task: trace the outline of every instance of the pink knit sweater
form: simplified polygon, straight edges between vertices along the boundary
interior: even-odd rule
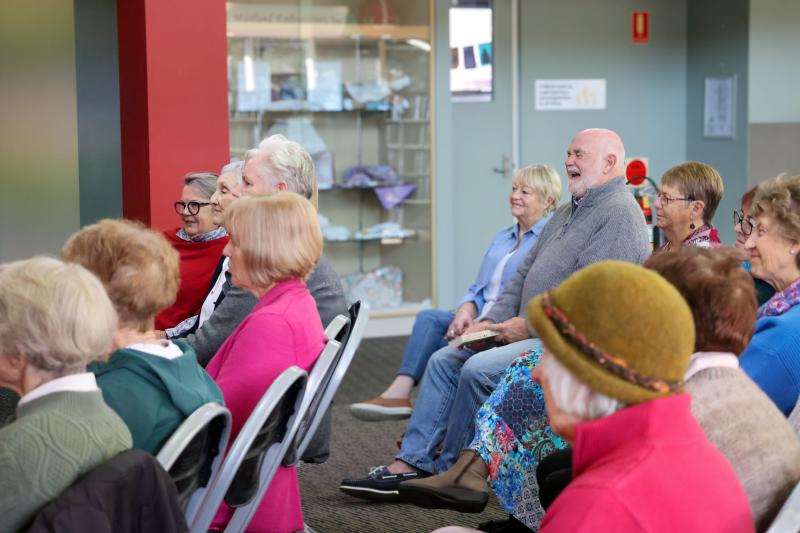
[[[622,409],[613,415],[577,425],[573,451],[573,480],[547,510],[540,529],[541,533],[566,532],[662,533],[707,531],[711,532],[750,533],[755,530],[747,498],[733,469],[723,455],[707,439],[702,429],[692,416],[688,393],[645,402]]]
[[[231,442],[235,439],[252,410],[270,385],[289,366],[296,365],[308,371],[313,365],[325,342],[324,333],[314,300],[301,280],[290,280],[279,283],[263,296],[251,312],[232,333],[209,363],[207,371],[222,390],[226,405],[232,414],[233,422]],[[291,532],[304,529],[299,488],[295,468],[279,467],[247,531],[252,532]],[[223,529],[234,512],[223,503],[213,522],[212,529]]]

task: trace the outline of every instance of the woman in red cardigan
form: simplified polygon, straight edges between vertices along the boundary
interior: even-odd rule
[[[227,209],[225,226],[231,234],[231,239],[224,252],[227,256],[233,284],[254,294],[260,300],[225,342],[207,366],[207,371],[219,386],[233,418],[232,439],[236,437],[255,406],[269,386],[284,370],[293,365],[310,370],[324,345],[325,338],[314,300],[306,287],[305,280],[315,267],[322,253],[322,238],[315,209],[309,201],[294,192],[280,191],[261,196],[246,197],[237,200]],[[304,530],[298,482],[295,469],[280,466],[249,526],[247,532],[291,532]],[[223,530],[233,511],[223,504],[212,525],[212,530]]]
[[[164,235],[180,256],[180,284],[175,303],[158,314],[155,320],[155,329],[162,330],[173,327],[189,317],[199,314],[204,299],[208,291],[214,273],[228,239],[225,228],[214,223],[210,199],[216,188],[218,176],[213,173],[192,173],[185,177],[181,200],[174,202],[174,207],[182,222],[181,227],[166,231]]]

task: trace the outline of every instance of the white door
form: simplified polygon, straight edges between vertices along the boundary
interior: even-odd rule
[[[493,89],[490,102],[452,101],[452,127],[454,218],[454,259],[456,264],[454,286],[455,293],[462,294],[475,278],[482,257],[492,237],[499,229],[512,223],[508,202],[512,176],[516,165],[514,99],[512,92],[512,62],[516,60],[516,51],[511,49],[516,33],[512,25],[512,10],[517,0],[494,0],[489,3],[491,9],[493,36],[492,58],[493,72]],[[460,44],[459,61],[469,62],[464,53],[467,42],[453,43],[453,37],[459,37],[458,29],[450,25],[451,45]],[[480,42],[475,42],[474,60],[478,65],[487,58],[481,54]]]

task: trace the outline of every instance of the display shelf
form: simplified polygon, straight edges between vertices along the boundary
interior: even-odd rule
[[[386,122],[388,124],[427,124],[431,121],[428,119],[387,119]]]
[[[430,299],[426,299],[421,301],[408,301],[404,302],[399,306],[394,307],[370,309],[370,320],[367,326],[364,336],[366,338],[375,338],[380,337],[408,335],[412,328],[415,317],[421,310],[432,308]]]
[[[325,239],[324,242],[333,244],[338,243],[379,243],[382,245],[396,245],[401,244],[405,241],[416,238],[416,231],[413,235],[398,237],[375,237],[363,238],[353,237],[346,239]]]
[[[402,298],[410,304],[375,313],[407,321],[433,297],[433,240],[431,229],[433,218],[431,157],[431,82],[432,3],[428,0],[407,0],[397,5],[390,24],[352,23],[344,20],[376,20],[362,0],[337,0],[336,5],[312,5],[304,0],[250,0],[242,3],[228,2],[229,86],[231,155],[238,158],[272,132],[280,132],[305,146],[320,165],[318,176],[327,186],[320,186],[319,210],[333,225],[346,227],[352,236],[345,240],[325,240],[325,253],[340,276],[368,273],[383,266],[395,266],[403,270]],[[373,189],[391,184],[360,187],[343,187],[343,177],[348,167],[390,165],[405,183],[417,186],[413,193],[396,207],[385,209]],[[358,239],[355,233],[383,222],[394,222],[415,232],[410,236]],[[356,101],[357,96],[370,101],[367,109]],[[377,101],[386,108],[373,109]]]
[[[428,150],[431,148],[426,145],[407,145],[391,144],[387,144],[387,149],[398,150]]]
[[[369,24],[308,23],[244,21],[228,22],[227,32],[228,38],[258,38],[282,40],[299,40],[310,39],[339,40],[344,38],[370,40],[403,40],[416,39],[427,43],[430,36],[430,30],[428,26]]]
[[[408,199],[404,201],[405,204],[410,205],[416,205],[427,206],[431,205],[431,203],[430,199],[417,199],[411,198],[413,199]]]
[[[332,186],[319,187],[319,192],[326,191],[356,191],[373,190],[377,188],[381,187],[381,185],[367,186],[349,187],[339,184],[335,184]]]
[[[320,114],[332,114],[345,113],[349,114],[360,113],[368,115],[374,115],[378,116],[387,114],[388,110],[378,110],[361,108],[355,109],[327,110],[299,109],[295,110],[283,109],[272,109],[266,108],[262,113],[272,115],[302,115],[307,114],[311,115]],[[258,117],[256,112],[253,116],[243,115],[234,115],[228,118],[231,123],[243,123],[248,124],[257,123],[264,120]]]

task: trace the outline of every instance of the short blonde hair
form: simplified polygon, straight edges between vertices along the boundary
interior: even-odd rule
[[[323,242],[316,211],[310,201],[295,193],[286,191],[279,191],[264,195],[240,198],[232,203],[226,214],[225,227],[229,230],[233,244],[242,249],[245,268],[254,284],[261,287],[289,279],[306,279],[317,265],[322,252]]]
[[[788,240],[800,242],[800,176],[791,176],[781,175],[775,178],[765,181],[758,185],[750,210],[752,216],[756,217],[766,215],[773,218],[780,233]],[[800,254],[796,254],[795,259],[800,268]]]
[[[117,316],[107,294],[99,280],[91,273],[79,265],[65,263],[54,258],[39,257],[0,265],[0,352],[6,355],[17,355],[27,358],[31,365],[38,369],[60,375],[85,371],[88,363],[110,352],[114,333],[117,327]]]
[[[661,184],[676,187],[684,197],[694,201],[700,201],[704,202],[703,223],[710,223],[723,195],[724,190],[722,178],[716,169],[705,163],[693,161],[688,161],[675,166],[667,170],[661,178]]]
[[[256,173],[263,179],[269,180],[273,184],[280,180],[286,182],[289,191],[294,192],[308,199],[316,209],[318,205],[318,189],[313,159],[306,149],[298,143],[290,140],[282,134],[275,134],[262,140],[257,147],[248,151],[245,157],[245,165],[251,158],[258,158]]]
[[[518,179],[523,185],[530,187],[537,193],[542,201],[547,204],[546,213],[554,212],[558,206],[562,191],[562,186],[560,177],[556,170],[545,164],[535,164],[526,166],[519,169],[514,176],[514,179]]]
[[[175,301],[179,283],[179,255],[162,235],[146,228],[141,223],[127,220],[116,220],[106,219],[88,226],[71,236],[62,248],[61,255],[64,260],[81,264],[96,275],[104,285],[123,325],[143,331],[151,328],[154,316]]]

